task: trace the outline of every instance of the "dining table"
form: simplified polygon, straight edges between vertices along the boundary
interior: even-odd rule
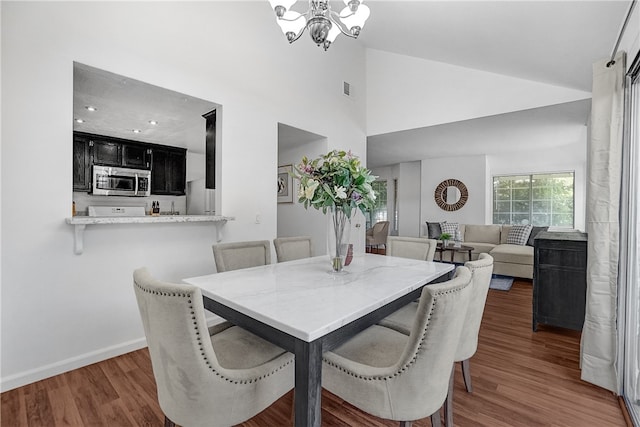
[[[418,260],[373,254],[354,255],[352,262],[340,273],[333,272],[327,255],[182,279],[184,283],[199,287],[202,292],[204,305],[207,310],[279,346],[295,355],[295,376],[294,385],[295,427],[321,426],[321,397],[322,355],[420,296],[423,287],[430,283],[447,280],[454,268],[452,264]]]

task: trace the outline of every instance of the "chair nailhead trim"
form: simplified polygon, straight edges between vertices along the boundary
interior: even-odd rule
[[[392,379],[401,375],[409,369],[416,361],[419,353],[424,350],[424,343],[427,337],[429,330],[430,321],[436,306],[438,296],[460,292],[463,289],[470,284],[468,284],[462,287],[459,286],[456,288],[434,294],[433,303],[425,324],[421,338],[417,348],[412,357],[407,363],[400,367],[398,371],[386,376],[366,376],[358,374],[348,370],[343,367],[332,362],[323,357],[323,362],[337,369],[342,372],[355,378],[367,381],[384,381]]]
[[[270,376],[275,374],[294,362],[294,358],[290,360],[267,373],[258,377],[240,380],[227,377],[218,372],[211,364],[207,357],[205,348],[200,337],[200,331],[195,316],[192,316],[196,337],[200,351],[206,365],[214,374],[223,380],[233,384],[253,384]],[[192,315],[195,315],[195,310],[192,304],[191,298],[192,294],[182,293],[170,293],[146,288],[134,281],[135,286],[142,291],[153,295],[173,297],[188,298],[187,302]]]

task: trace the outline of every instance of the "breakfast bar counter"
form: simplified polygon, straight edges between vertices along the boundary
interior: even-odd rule
[[[216,227],[217,240],[220,241],[220,227],[228,221],[236,219],[234,217],[211,215],[161,215],[157,216],[147,215],[145,216],[95,216],[75,216],[64,219],[66,223],[74,226],[74,252],[79,255],[83,253],[83,239],[84,231],[87,225],[137,224],[176,223],[212,222]]]

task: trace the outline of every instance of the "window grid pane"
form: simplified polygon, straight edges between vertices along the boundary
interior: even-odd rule
[[[372,185],[373,190],[377,192],[377,196],[374,207],[369,213],[367,220],[368,220],[367,228],[369,228],[377,222],[387,220],[387,181],[374,181]]]
[[[537,226],[555,226],[572,228],[574,224],[574,172],[569,172],[558,173],[502,176],[495,176],[493,180],[493,223],[498,224],[531,224]]]

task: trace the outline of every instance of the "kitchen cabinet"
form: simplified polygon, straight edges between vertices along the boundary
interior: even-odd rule
[[[74,132],[74,142],[76,139],[88,141],[89,150],[88,155],[90,156],[89,163],[89,170],[92,165],[100,165],[150,170],[151,166],[151,150],[152,144],[145,143],[107,136],[97,135],[79,132]]]
[[[533,314],[533,330],[536,331],[539,323],[577,330],[582,330],[585,315],[586,293],[587,239],[586,233],[576,232],[540,232],[534,240]]]
[[[185,195],[186,179],[186,149],[171,147],[162,147],[154,146],[152,153],[152,157],[151,194],[166,195]]]
[[[74,134],[73,141],[73,191],[90,191],[91,187],[91,170],[90,155],[89,138]]]
[[[111,166],[122,166],[122,144],[114,141],[103,139],[91,138],[90,145],[92,149],[92,164]]]
[[[150,159],[152,150],[143,145],[123,144],[122,147],[122,166],[131,168],[144,169],[150,169]]]
[[[186,183],[186,149],[176,147],[152,144],[80,132],[74,132],[73,138],[73,190],[90,192],[92,183],[92,165],[99,165],[151,170],[151,194],[164,195],[185,195]]]

